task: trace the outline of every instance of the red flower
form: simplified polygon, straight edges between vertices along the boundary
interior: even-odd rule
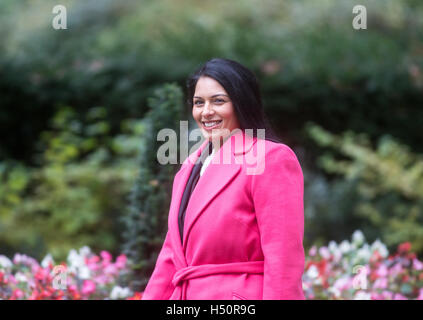
[[[129,297],[125,300],[141,300],[143,292],[135,292],[134,296],[130,297]]]
[[[372,255],[370,259],[370,263],[375,263],[379,261],[383,260],[383,258],[379,252],[378,250],[375,250]]]
[[[378,274],[375,270],[374,272],[371,272],[370,276],[370,280],[373,281],[374,281],[379,278]]]
[[[412,260],[413,260],[417,257],[415,253],[409,253],[408,258]]]
[[[409,242],[403,242],[405,243],[401,243],[398,247],[398,251],[401,253],[406,253],[410,251],[411,249],[411,243]]]

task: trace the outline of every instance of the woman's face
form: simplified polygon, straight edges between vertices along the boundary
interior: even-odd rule
[[[240,128],[239,122],[235,114],[232,103],[227,93],[221,85],[215,79],[208,77],[200,77],[197,82],[193,99],[193,106],[192,113],[194,119],[201,130],[203,135],[206,139],[215,141],[219,138],[223,139],[222,143],[232,132],[235,128]]]

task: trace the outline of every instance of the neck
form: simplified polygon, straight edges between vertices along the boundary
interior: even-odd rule
[[[225,142],[231,135],[229,135],[225,137],[220,137],[216,139],[213,139],[212,142],[213,147],[213,151],[216,152],[222,147]]]

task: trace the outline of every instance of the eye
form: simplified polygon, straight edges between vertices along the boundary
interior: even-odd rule
[[[202,104],[202,101],[200,100],[196,100],[194,103],[194,105],[197,105]]]
[[[216,99],[215,102],[219,103],[223,103],[226,101],[222,99]]]

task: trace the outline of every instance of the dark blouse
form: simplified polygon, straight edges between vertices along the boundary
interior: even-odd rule
[[[213,147],[210,141],[207,146],[204,148],[202,153],[193,167],[189,178],[186,185],[181,201],[178,218],[180,236],[181,238],[181,244],[183,240],[183,236],[184,222],[186,209],[188,205],[190,197],[200,177],[200,172],[205,159],[212,153]]]

